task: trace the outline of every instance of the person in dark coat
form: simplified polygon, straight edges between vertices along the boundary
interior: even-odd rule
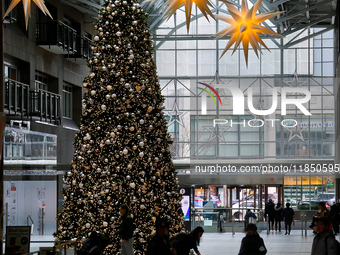
[[[247,209],[247,212],[244,218],[245,222],[244,225],[245,223],[244,229],[246,229],[246,227],[250,222],[251,221],[255,222],[255,221],[257,218],[255,214],[256,213],[254,213],[249,209]]]
[[[246,228],[247,233],[246,235],[242,240],[240,250],[238,255],[264,255],[268,252],[264,244],[264,242],[257,232],[257,228],[255,224],[248,224]]]
[[[116,234],[121,238],[121,255],[133,255],[133,235],[134,227],[133,220],[131,216],[128,212],[128,206],[124,204],[120,206],[120,211],[122,222],[120,228],[117,233],[113,233],[110,235],[112,236]]]
[[[282,218],[284,219],[285,223],[285,235],[290,235],[291,229],[291,225],[293,221],[294,215],[294,211],[291,207],[290,209],[290,203],[286,203],[286,208],[283,209],[282,214]]]
[[[269,199],[269,201],[270,202],[266,203],[265,208],[265,214],[269,219],[269,229],[274,230],[274,219],[275,211],[274,207],[275,205],[272,200],[273,199]],[[271,229],[270,227],[271,225]]]
[[[340,213],[340,211],[339,204],[334,203],[331,207],[330,213],[330,217],[334,233],[334,235],[337,235],[339,232]]]
[[[340,251],[338,249],[338,244],[331,230],[329,230],[330,224],[329,218],[325,217],[319,217],[321,218],[316,218],[316,226],[317,234],[313,239],[311,255],[325,255],[323,254],[332,255],[339,255]]]
[[[275,223],[275,231],[277,231],[277,224],[279,227],[279,231],[281,231],[281,227],[282,213],[283,209],[280,203],[277,203],[277,204],[274,209],[275,211],[274,217]]]
[[[189,235],[186,235],[182,238],[176,241],[173,245],[173,254],[176,255],[189,255],[190,250],[193,249],[197,255],[200,255],[200,251],[199,253],[197,246],[199,246],[200,240],[204,232],[203,228],[199,226],[194,229]]]
[[[151,240],[148,245],[147,251],[147,255],[172,255],[171,250],[171,246],[169,240],[168,231],[169,233],[169,226],[168,222],[164,219],[158,218],[160,219],[157,219],[155,224],[156,226],[156,233],[154,237]]]

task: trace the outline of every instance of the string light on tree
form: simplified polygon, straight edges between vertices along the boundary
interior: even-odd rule
[[[147,244],[155,230],[154,222],[157,217],[166,218],[171,224],[171,233],[178,233],[184,228],[183,214],[181,208],[181,196],[178,192],[178,182],[172,161],[169,147],[171,139],[167,131],[167,123],[162,111],[164,102],[156,72],[156,66],[153,58],[154,50],[147,24],[148,15],[144,13],[137,0],[106,0],[99,12],[95,28],[97,32],[92,45],[93,55],[89,60],[90,74],[85,79],[83,85],[86,90],[82,100],[83,114],[74,143],[75,152],[70,169],[64,177],[66,187],[62,192],[65,199],[62,210],[58,216],[59,228],[53,235],[60,240],[81,239],[88,236],[91,231],[96,230],[108,235],[116,231],[120,224],[119,206],[126,203],[130,208],[136,228],[134,235],[134,247],[136,255],[145,254]],[[116,254],[120,252],[120,244],[118,240],[115,244],[105,250],[105,254]]]

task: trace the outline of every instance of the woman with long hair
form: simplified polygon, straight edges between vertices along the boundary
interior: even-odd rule
[[[200,227],[197,227],[189,234],[176,241],[173,245],[173,249],[172,250],[174,255],[189,255],[190,250],[193,249],[197,255],[200,255],[200,251],[199,253],[197,246],[199,246],[200,242],[200,240],[204,232],[203,228],[199,226]]]

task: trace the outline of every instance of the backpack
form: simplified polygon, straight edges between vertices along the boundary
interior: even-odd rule
[[[339,254],[340,251],[340,245],[339,241],[334,237],[336,236],[333,236],[335,241],[336,241],[337,245],[337,250]],[[329,236],[328,235],[325,239],[326,254],[327,255],[328,255],[327,245],[327,241]]]

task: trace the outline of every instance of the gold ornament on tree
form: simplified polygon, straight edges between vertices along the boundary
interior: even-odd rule
[[[265,13],[257,15],[256,14],[261,4],[262,0],[258,0],[254,3],[253,7],[249,10],[246,0],[242,0],[241,11],[238,10],[233,4],[229,2],[224,0],[219,0],[225,3],[231,16],[219,15],[215,15],[216,18],[232,25],[228,27],[215,34],[217,40],[218,39],[228,36],[231,36],[228,43],[225,48],[221,56],[222,57],[231,46],[235,43],[233,54],[242,41],[244,54],[247,67],[248,65],[248,56],[249,42],[258,58],[259,57],[258,52],[262,53],[261,49],[259,43],[264,47],[269,51],[270,51],[258,34],[266,34],[273,35],[283,37],[282,35],[278,34],[272,30],[263,26],[258,25],[264,21],[284,12],[276,12],[272,11]]]
[[[22,0],[24,11],[25,17],[26,29],[27,31],[28,25],[28,20],[31,16],[31,0]],[[43,0],[33,0],[33,1],[41,10],[46,16],[46,14],[48,15],[53,19],[51,15],[45,5]],[[5,18],[14,8],[21,0],[12,0],[12,1],[5,14],[3,18]]]
[[[179,9],[182,4],[184,3],[185,7],[185,14],[186,18],[187,32],[189,32],[191,14],[192,10],[192,4],[195,3],[197,7],[201,10],[202,13],[206,18],[209,21],[207,14],[209,14],[215,21],[215,19],[212,13],[209,8],[210,7],[208,6],[213,7],[213,6],[209,0],[167,0],[167,1],[161,8],[168,6],[162,17],[162,18],[170,12],[168,19],[175,13],[177,9]],[[148,0],[144,2],[151,2],[156,0]]]

